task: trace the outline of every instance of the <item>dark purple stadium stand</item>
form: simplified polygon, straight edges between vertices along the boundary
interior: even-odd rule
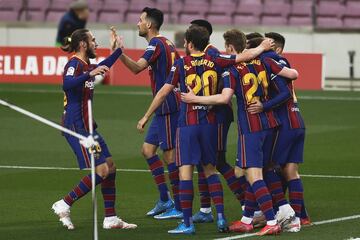
[[[312,26],[313,22],[313,14],[315,14],[316,23],[315,27],[329,29],[333,28],[360,29],[360,0],[316,0],[313,8],[313,0],[88,0],[91,15],[89,21],[109,24],[114,23],[128,23],[132,24],[137,23],[142,9],[146,6],[160,8],[164,13],[165,23],[182,24],[189,24],[190,21],[196,18],[205,18],[215,25],[229,25],[233,24],[239,27],[242,25],[299,26]],[[0,21],[40,21],[57,22],[66,11],[72,0],[0,0]]]

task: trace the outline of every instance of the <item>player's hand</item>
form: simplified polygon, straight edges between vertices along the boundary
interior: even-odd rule
[[[143,133],[144,132],[144,128],[145,126],[148,121],[148,117],[144,116],[143,118],[138,121],[137,128],[140,133]]]
[[[191,87],[189,86],[187,86],[188,90],[188,93],[181,93],[181,100],[186,103],[193,103],[197,102],[194,100],[196,100],[196,96],[193,91]]]
[[[110,29],[111,30],[110,35],[110,45],[111,51],[115,51],[118,48],[124,49],[124,44],[123,37],[117,35],[116,29],[113,25]]]
[[[109,69],[107,66],[103,65],[97,67],[89,73],[90,77],[93,77],[99,75],[103,75],[110,70]]]
[[[94,139],[93,136],[89,135],[86,139],[82,140],[79,141],[81,145],[88,149],[91,148],[92,148],[98,144]]]
[[[263,103],[262,105],[261,101],[257,100],[255,102],[250,105],[247,109],[247,111],[251,114],[257,114],[263,112]]]
[[[275,45],[274,41],[273,40],[269,38],[265,38],[260,45],[264,50],[265,51],[271,50]]]

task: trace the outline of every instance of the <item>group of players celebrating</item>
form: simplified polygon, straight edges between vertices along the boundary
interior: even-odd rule
[[[303,162],[305,127],[297,103],[292,81],[298,77],[297,71],[291,68],[289,62],[282,56],[285,40],[283,36],[273,32],[262,35],[258,33],[245,34],[235,28],[224,33],[226,54],[222,54],[208,42],[213,28],[207,20],[193,20],[184,35],[186,56],[180,57],[173,43],[159,33],[163,20],[163,14],[159,9],[145,7],[142,12],[138,23],[139,35],[147,40],[149,44],[141,58],[136,61],[127,56],[121,39],[113,29],[111,39],[112,55],[94,66],[88,60],[96,56],[97,43],[91,32],[85,29],[75,31],[62,50],[75,53],[66,66],[63,75],[64,104],[63,125],[85,136],[89,135],[87,100],[93,97],[95,75],[104,75],[119,57],[126,67],[136,74],[148,68],[154,100],[136,126],[141,133],[154,112],[142,149],[142,153],[148,164],[160,195],[155,207],[145,214],[156,219],[167,219],[178,218],[183,220],[175,229],[169,230],[170,234],[195,234],[195,223],[206,223],[215,221],[211,209],[211,199],[215,207],[218,232],[250,232],[260,226],[259,235],[278,234],[282,231],[299,232],[302,225],[311,224],[304,205],[302,183],[298,171],[298,164]],[[115,188],[116,167],[103,138],[95,131],[97,136],[96,157],[96,184],[101,184],[101,191],[104,199],[105,215],[103,225],[104,229],[117,228],[132,229],[138,227],[120,219],[115,212]],[[70,218],[70,206],[91,190],[91,178],[88,174],[62,199],[54,203],[52,207],[65,227],[72,230],[74,226]],[[231,99],[235,93],[237,101],[238,144],[235,168],[226,161],[227,136],[230,125],[234,120]],[[229,224],[224,212],[223,189],[217,172],[222,175],[239,203],[239,209],[242,213],[242,219]],[[76,155],[80,169],[90,168],[89,154],[95,149],[88,149],[74,137],[63,134]],[[194,196],[193,183],[193,173],[195,166],[198,173],[198,185],[202,209],[193,215],[192,206]],[[168,189],[164,172],[164,163],[167,167],[172,195]],[[159,146],[163,153],[163,163],[157,153]],[[289,198],[284,197],[287,190]]]

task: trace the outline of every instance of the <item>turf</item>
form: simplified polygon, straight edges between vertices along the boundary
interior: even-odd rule
[[[70,190],[86,172],[74,170],[32,170],[0,168],[0,239],[13,240],[22,239],[90,239],[92,235],[92,222],[91,201],[89,196],[76,203],[72,209],[72,217],[77,230],[65,231],[50,210],[50,205]],[[359,93],[339,92],[298,92],[302,113],[306,121],[307,133],[305,151],[305,163],[302,167],[302,174],[310,174],[359,176],[360,164],[359,160],[360,152],[358,137],[360,133]],[[148,169],[140,153],[140,148],[144,136],[138,133],[135,127],[151,100],[148,88],[108,87],[101,86],[96,89],[94,107],[94,115],[99,127],[98,131],[105,137],[117,165],[120,169]],[[59,132],[6,108],[0,107],[0,165],[23,166],[43,166],[76,168],[77,164],[73,153]],[[146,172],[127,172],[119,171],[117,181],[117,211],[125,220],[137,223],[140,227],[134,231],[113,230],[104,232],[100,227],[100,239],[210,239],[237,235],[217,233],[215,224],[196,225],[197,234],[193,236],[170,236],[166,232],[177,225],[177,221],[156,221],[143,215],[151,208],[158,197],[150,174]],[[359,189],[360,179],[350,179],[304,177],[306,205],[313,221],[318,221],[360,214],[360,193]],[[17,105],[46,117],[56,122],[60,122],[63,95],[60,86],[0,84],[0,98],[5,99]],[[360,218],[341,222],[308,227],[296,234],[283,234],[276,239],[348,239],[352,237],[360,237]],[[225,185],[225,207],[227,218],[231,221],[240,218],[240,207]],[[227,159],[233,164],[236,152],[236,129],[233,123],[229,134]],[[100,222],[103,216],[103,208],[100,194],[98,194],[99,214]],[[194,211],[198,208],[198,199],[196,195]],[[331,97],[321,101],[317,97]]]

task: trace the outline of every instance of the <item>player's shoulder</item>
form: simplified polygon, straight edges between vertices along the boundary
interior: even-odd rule
[[[205,49],[205,53],[209,55],[216,56],[220,54],[220,52],[216,47],[211,44],[208,44]]]

